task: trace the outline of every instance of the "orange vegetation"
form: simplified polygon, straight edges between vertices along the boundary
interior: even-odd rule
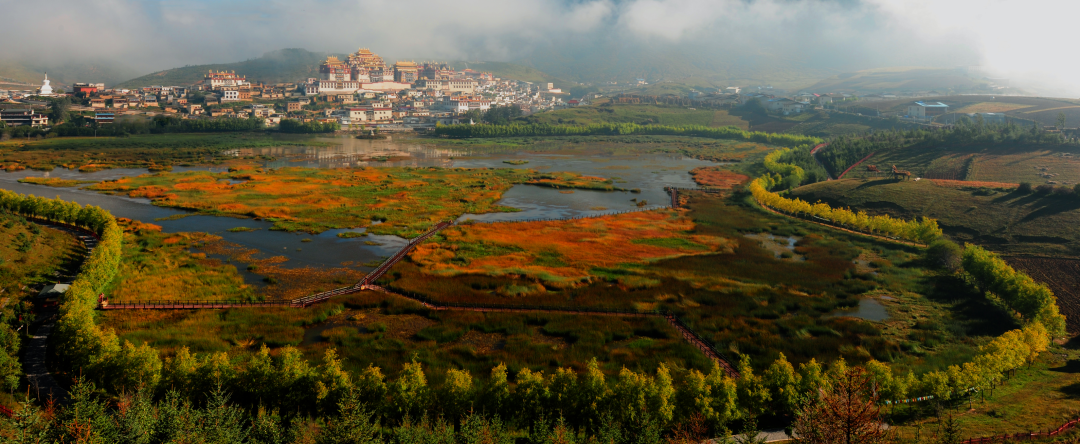
[[[699,167],[690,171],[690,173],[696,183],[704,187],[708,187],[730,189],[736,185],[740,185],[749,181],[750,177],[742,174],[736,173],[730,170],[722,169],[724,167]]]
[[[546,285],[565,286],[587,281],[596,276],[596,268],[618,268],[671,257],[731,251],[738,242],[721,237],[695,234],[693,222],[681,212],[662,210],[577,220],[518,223],[470,224],[445,229],[441,234],[442,242],[428,242],[417,247],[410,257],[428,274],[445,275],[472,273],[495,275],[524,275],[543,280]]]
[[[607,179],[567,173],[539,173],[534,170],[499,169],[381,168],[330,169],[287,168],[266,170],[243,167],[227,174],[196,171],[144,175],[99,183],[90,188],[97,191],[126,193],[130,196],[148,198],[158,205],[184,208],[212,214],[226,214],[263,218],[275,223],[276,230],[319,232],[327,229],[369,227],[374,234],[396,234],[410,237],[425,231],[436,222],[455,218],[465,213],[482,213],[509,210],[494,204],[512,185],[524,183],[569,188],[614,189]],[[373,220],[387,222],[371,226]]]

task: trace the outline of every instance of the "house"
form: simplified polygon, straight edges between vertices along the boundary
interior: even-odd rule
[[[110,124],[114,123],[114,119],[115,117],[114,113],[108,112],[99,112],[95,113],[94,122],[99,125],[106,124]]]
[[[806,105],[805,103],[792,101],[783,103],[781,107],[782,114],[786,115],[793,114],[797,114],[803,112]]]
[[[189,104],[186,108],[185,112],[190,115],[200,115],[204,113],[204,110],[201,105],[197,104]]]
[[[45,114],[34,113],[32,109],[2,109],[0,112],[0,120],[9,126],[28,125],[35,127],[44,126],[48,124],[48,118]]]
[[[917,120],[932,120],[934,117],[948,113],[948,106],[940,102],[930,102],[918,101],[908,107],[908,117]]]
[[[70,286],[69,284],[64,284],[59,283],[55,284],[46,285],[39,293],[38,298],[48,299],[51,298],[57,298],[62,295],[69,290]]]
[[[105,108],[106,106],[106,100],[102,98],[95,98],[90,100],[90,107],[93,108]]]
[[[129,104],[128,99],[119,97],[112,100],[113,104],[112,103],[112,108],[117,109],[124,109],[128,108]]]
[[[222,103],[227,102],[232,102],[240,100],[240,91],[236,90],[224,90],[220,100]]]
[[[273,113],[273,109],[265,105],[253,104],[248,107],[249,113],[254,116],[264,118],[269,117]]]
[[[287,112],[289,112],[300,111],[305,104],[301,102],[297,101],[291,101],[286,104],[286,108]]]
[[[151,94],[143,97],[142,102],[142,106],[147,107],[154,107],[158,106],[158,100],[157,96]]]

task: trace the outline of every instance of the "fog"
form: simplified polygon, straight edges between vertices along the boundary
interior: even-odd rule
[[[703,70],[716,70],[756,64],[813,70],[819,76],[860,69],[901,66],[947,67],[981,66],[990,74],[1053,89],[1063,95],[1080,95],[1070,77],[1079,63],[1067,54],[1069,21],[1080,9],[1078,2],[994,0],[595,0],[540,1],[518,0],[324,0],[151,1],[131,0],[52,0],[45,2],[0,0],[5,21],[0,28],[0,59],[30,60],[40,67],[87,60],[124,64],[144,73],[178,66],[239,61],[285,47],[344,53],[366,46],[390,59],[490,60],[507,61],[544,59],[547,63],[584,64],[615,44],[624,49],[649,48],[648,56],[676,49],[696,60]]]

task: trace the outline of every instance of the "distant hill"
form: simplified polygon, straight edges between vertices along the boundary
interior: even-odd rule
[[[838,92],[859,93],[916,91],[930,91],[935,90],[941,93],[987,91],[988,82],[959,69],[917,68],[885,68],[860,71],[840,74],[820,81],[804,89],[815,92]]]
[[[279,50],[266,53],[261,57],[240,62],[189,66],[170,69],[149,74],[120,83],[117,87],[134,88],[156,85],[188,85],[200,81],[209,70],[221,71],[219,70],[234,71],[240,75],[245,75],[248,80],[272,83],[301,81],[309,77],[318,77],[318,65],[329,55],[344,57],[340,54],[308,51],[304,49],[293,48]]]
[[[518,80],[536,83],[553,83],[556,88],[570,88],[572,84],[564,80],[532,67],[508,62],[474,61],[456,61],[449,64],[459,71],[466,68],[484,72],[492,72],[495,77]]]
[[[3,59],[0,63],[0,85],[11,81],[29,83],[36,85],[40,85],[47,71],[52,85],[61,89],[69,88],[72,83],[79,82],[104,83],[111,86],[136,74],[136,71],[116,63],[106,62],[101,63],[72,61],[59,65],[39,65]],[[8,84],[9,87],[18,88],[18,86]]]

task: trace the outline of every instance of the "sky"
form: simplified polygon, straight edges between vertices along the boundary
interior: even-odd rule
[[[1080,59],[1069,56],[1071,22],[1080,10],[1080,1],[1047,0],[409,0],[49,0],[42,2],[0,0],[4,16],[34,18],[25,20],[5,20],[0,30],[0,57],[37,61],[39,66],[81,58],[122,63],[142,73],[179,66],[239,61],[281,48],[347,53],[366,46],[391,59],[489,60],[512,61],[528,56],[538,48],[586,48],[601,40],[634,46],[694,48],[695,54],[720,61],[738,55],[740,63],[755,56],[777,60],[790,60],[841,71],[898,66],[982,66],[993,75],[1053,86],[1065,94],[1080,95],[1080,87],[1072,84]]]

